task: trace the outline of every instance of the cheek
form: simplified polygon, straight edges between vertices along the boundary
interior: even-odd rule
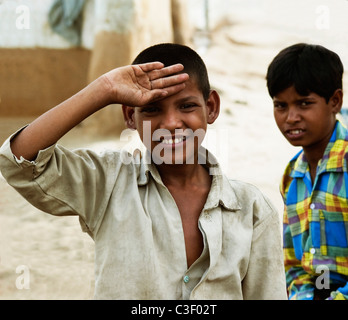
[[[279,114],[279,112],[274,111],[274,119],[279,129],[281,127],[284,122],[284,115]]]
[[[140,138],[143,143],[146,147],[147,149],[152,150],[153,148],[156,144],[156,142],[152,140],[156,139],[156,134],[154,134],[154,133],[156,129],[154,121],[146,120],[142,120],[144,121],[137,121],[136,124],[136,129],[138,132]]]
[[[208,125],[208,115],[204,114],[191,114],[193,115],[188,115],[185,121],[188,126],[192,128],[201,128],[206,130],[206,129]]]

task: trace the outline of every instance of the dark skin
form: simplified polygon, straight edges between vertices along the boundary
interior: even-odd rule
[[[198,129],[206,130],[207,124],[212,124],[219,115],[219,97],[215,90],[211,92],[208,101],[204,100],[194,81],[190,80],[188,74],[182,73],[184,66],[179,64],[167,67],[158,62],[121,67],[104,74],[72,97],[40,116],[14,138],[11,142],[11,150],[17,158],[23,157],[28,160],[34,160],[39,152],[55,143],[64,135],[86,118],[103,108],[111,104],[119,104],[123,105],[127,127],[136,129],[142,134],[143,120],[151,120],[151,134],[154,130],[163,128],[167,129],[172,139],[175,129],[190,129],[194,132]],[[186,249],[188,268],[200,256],[203,246],[202,236],[198,228],[198,218],[202,210],[208,194],[211,183],[209,173],[197,161],[191,165],[172,165],[158,166],[160,173],[177,204],[182,218]],[[191,157],[197,157],[197,148],[189,149],[183,155],[184,162]],[[179,149],[183,146],[187,146],[190,139],[186,136],[187,140],[175,143]],[[163,141],[153,141],[153,148],[157,144],[163,144]],[[166,143],[165,148],[172,148]]]
[[[188,269],[200,256],[203,249],[203,237],[198,224],[199,217],[206,202],[212,181],[208,171],[198,162],[199,143],[187,133],[177,134],[177,130],[196,132],[202,130],[206,132],[208,124],[213,124],[219,114],[220,106],[220,101],[218,93],[212,90],[207,101],[203,98],[203,94],[198,88],[193,78],[185,82],[185,88],[176,94],[152,104],[136,108],[124,105],[123,110],[125,121],[128,128],[137,130],[142,141],[147,140],[143,133],[145,121],[151,123],[150,136],[155,137],[158,130],[166,129],[166,140],[172,139],[173,143],[166,143],[159,139],[153,139],[150,145],[145,146],[153,153],[159,147],[172,151],[162,164],[157,164],[157,168],[165,185],[175,201],[181,216],[185,242],[187,263]],[[174,139],[185,137],[181,142],[174,143]],[[182,151],[177,159],[174,150]]]
[[[341,89],[336,90],[328,102],[322,97],[315,93],[311,93],[307,96],[302,96],[296,92],[295,87],[289,87],[275,96],[273,99],[274,105],[274,116],[279,129],[288,141],[294,146],[302,146],[309,166],[312,183],[315,181],[317,166],[319,161],[323,156],[324,152],[333,132],[336,121],[336,114],[341,110],[343,99],[343,93]]]
[[[277,94],[273,99],[274,105],[274,116],[279,129],[288,141],[294,146],[301,146],[308,162],[312,184],[314,184],[316,177],[318,163],[322,158],[332,135],[336,122],[336,115],[341,110],[343,99],[343,93],[341,89],[337,89],[329,100],[329,101],[315,93],[311,92],[308,96],[303,96],[297,93],[294,87],[292,86]],[[319,291],[315,291],[314,300],[321,300],[327,298],[322,295],[325,293],[329,296],[328,292],[323,292]]]
[[[204,206],[211,187],[211,178],[205,168],[201,166],[198,168],[199,174],[198,176],[193,175],[190,180],[186,178],[178,179],[177,173],[182,174],[182,169],[171,166],[172,168],[166,171],[166,176],[162,175],[162,179],[175,201],[179,210],[182,222],[184,235],[188,267],[190,267],[200,256],[203,250],[203,238],[198,226],[198,220]],[[187,172],[192,170],[194,168],[188,168]],[[163,170],[159,167],[159,173]]]

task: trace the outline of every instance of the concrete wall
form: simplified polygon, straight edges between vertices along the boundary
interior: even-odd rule
[[[189,36],[184,37],[181,29],[189,27],[177,16],[184,17],[186,8],[184,0],[149,0],[143,1],[129,0],[125,1],[105,0],[96,0],[97,13],[94,43],[91,60],[88,79],[91,81],[113,68],[131,63],[137,54],[148,46],[162,42],[176,42],[189,44],[190,36],[189,32],[185,33]],[[100,111],[95,115],[84,122],[85,127],[89,130],[95,130],[107,133],[115,131],[115,127],[119,129],[125,128],[120,106],[112,106]],[[111,123],[109,119],[114,119]]]
[[[37,116],[67,98],[104,73],[111,69],[131,62],[138,52],[151,45],[161,42],[176,42],[190,44],[192,29],[188,22],[186,0],[87,0],[83,12],[83,22],[81,38],[81,45],[77,48],[51,30],[46,18],[53,0],[2,0],[0,6],[0,116]],[[119,131],[124,128],[119,106],[113,106],[97,113],[83,123],[87,131],[105,133]]]
[[[85,86],[88,73],[88,69],[90,58],[90,51],[78,48],[74,49],[24,48],[26,49],[5,48],[0,50],[0,117],[21,117],[36,116],[53,107],[74,94]]]

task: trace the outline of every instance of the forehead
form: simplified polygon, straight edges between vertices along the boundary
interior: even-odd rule
[[[308,99],[316,99],[321,98],[320,96],[313,92],[309,92],[308,95],[302,95],[298,93],[294,86],[292,86],[280,92],[273,97],[273,101],[290,101]]]
[[[171,101],[176,100],[181,100],[187,97],[189,97],[199,99],[203,99],[203,94],[198,86],[196,81],[195,80],[195,79],[190,78],[189,80],[185,82],[185,88],[181,91],[160,101],[165,102],[171,100]]]

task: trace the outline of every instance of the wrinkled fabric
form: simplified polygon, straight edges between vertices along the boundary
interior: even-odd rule
[[[83,8],[85,4],[85,0],[54,0],[48,14],[48,20],[49,24],[53,31],[60,35],[67,40],[72,44],[76,46],[80,45],[81,39],[82,15]]]
[[[281,243],[280,217],[269,202],[256,187],[246,183],[228,179],[222,174],[218,165],[206,165],[214,170],[211,189],[199,219],[199,228],[203,236],[204,248],[201,257],[189,268],[187,264],[183,228],[177,205],[162,180],[155,166],[145,162],[143,158],[119,151],[108,151],[97,153],[84,149],[70,151],[58,145],[40,151],[35,161],[30,162],[22,158],[18,159],[11,153],[9,138],[0,149],[0,169],[7,182],[37,208],[56,216],[77,215],[84,231],[88,232],[95,242],[95,299],[129,299],[148,300],[171,299],[287,299]]]
[[[308,162],[302,150],[290,161],[284,173],[280,189],[285,204],[284,217],[284,259],[289,297],[294,300],[313,300],[317,281],[324,267],[328,273],[329,285],[341,287],[332,294],[339,299],[348,299],[347,289],[348,285],[348,213],[347,190],[348,174],[347,170],[348,140],[348,130],[337,120],[333,133],[322,158],[318,163],[315,181],[311,179]]]

